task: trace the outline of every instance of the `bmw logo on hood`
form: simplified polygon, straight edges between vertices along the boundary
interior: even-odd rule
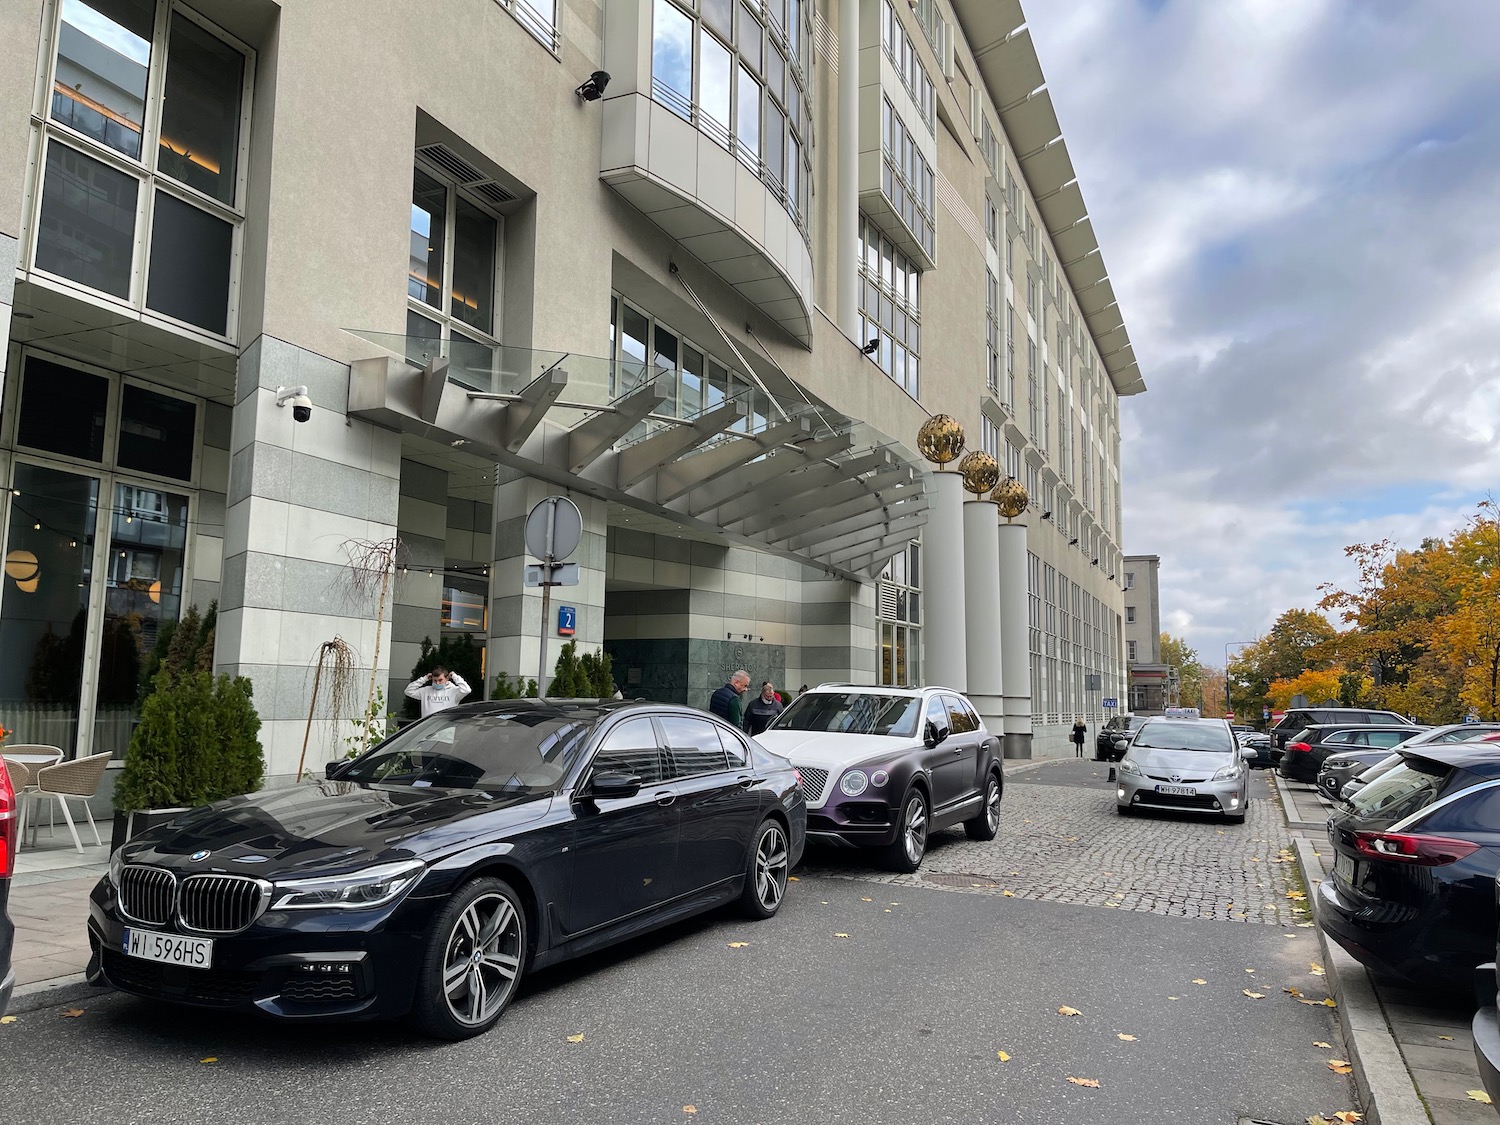
[[[211,854],[209,850],[201,849],[191,854],[189,858],[193,861],[200,861],[205,859]]]

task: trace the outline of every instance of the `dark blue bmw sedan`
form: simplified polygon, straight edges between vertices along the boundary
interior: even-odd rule
[[[286,1019],[411,1017],[429,1035],[456,1040],[486,1031],[500,1017],[525,973],[723,905],[734,904],[754,919],[776,914],[806,839],[806,805],[792,765],[712,717],[687,707],[643,703],[518,700],[479,703],[446,709],[411,725],[354,760],[330,766],[326,780],[213,804],[151,831],[119,849],[90,899],[91,972],[124,991],[178,1003],[254,1011]]]

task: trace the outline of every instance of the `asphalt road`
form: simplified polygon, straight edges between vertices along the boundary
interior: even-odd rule
[[[1326,996],[1309,966],[1319,955],[1310,928],[1008,897],[992,888],[895,885],[851,859],[822,856],[795,884],[779,917],[759,924],[717,915],[534,977],[494,1032],[465,1044],[441,1045],[416,1039],[400,1026],[289,1027],[101,994],[73,1018],[58,1010],[30,1013],[0,1028],[0,1119],[17,1122],[734,1122],[1000,1122],[1090,1125],[1187,1120],[1232,1125],[1244,1118],[1295,1125],[1312,1113],[1354,1108],[1348,1082],[1324,1064],[1342,1056],[1330,1008],[1299,1004],[1283,987]],[[1014,824],[1060,784],[1071,793],[1081,822],[1112,823],[1110,796],[1080,763],[1035,770],[1031,784],[1011,784],[999,850],[1028,835]],[[1204,827],[1184,819],[1157,821],[1161,856]],[[1097,1089],[1071,1084],[1068,1077],[1096,1080]]]

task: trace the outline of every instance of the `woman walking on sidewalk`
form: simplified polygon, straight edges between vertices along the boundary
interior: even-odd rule
[[[1082,717],[1077,717],[1072,728],[1071,739],[1075,746],[1075,756],[1080,758],[1084,756],[1083,749],[1087,731],[1086,725]]]

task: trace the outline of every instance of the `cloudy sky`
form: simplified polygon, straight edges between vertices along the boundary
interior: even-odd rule
[[[1030,0],[1029,25],[1149,391],[1122,404],[1125,550],[1161,555],[1162,628],[1188,639],[1207,663],[1223,665],[1225,643],[1256,638],[1288,607],[1314,607],[1319,582],[1351,580],[1344,545],[1389,537],[1409,546],[1451,532],[1486,494],[1500,487],[1500,2],[1479,0]]]

